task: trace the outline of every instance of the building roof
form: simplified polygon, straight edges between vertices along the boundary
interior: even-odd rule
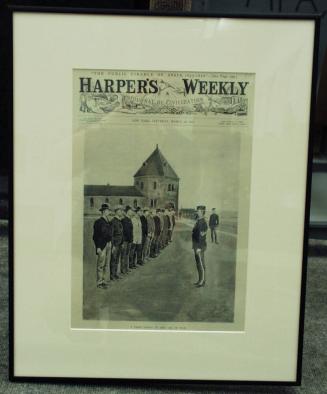
[[[179,179],[179,177],[163,155],[159,149],[157,144],[156,148],[139,169],[133,177],[146,176],[164,176],[172,178]]]
[[[143,197],[143,194],[134,186],[127,186],[105,185],[84,185],[84,195],[89,196],[115,196],[130,197],[128,196],[135,197]]]

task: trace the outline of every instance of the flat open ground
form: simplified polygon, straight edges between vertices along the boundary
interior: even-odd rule
[[[92,237],[93,219],[85,218],[85,229],[84,256],[84,319],[99,320],[125,321],[182,322],[233,322],[235,277],[235,251],[236,237],[232,234],[228,235],[220,234],[220,244],[212,244],[209,239],[206,254],[206,286],[202,288],[196,288],[193,284],[197,279],[197,274],[191,242],[191,236],[192,224],[186,221],[177,223],[173,235],[173,240],[161,253],[157,258],[149,260],[145,265],[134,270],[120,281],[110,282],[107,290],[96,289],[96,259]]]

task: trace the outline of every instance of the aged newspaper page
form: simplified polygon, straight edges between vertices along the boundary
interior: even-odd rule
[[[72,295],[72,328],[189,330],[243,330],[245,317],[248,228],[251,167],[251,148],[255,75],[246,73],[121,70],[87,70],[75,69],[73,73],[73,162]]]

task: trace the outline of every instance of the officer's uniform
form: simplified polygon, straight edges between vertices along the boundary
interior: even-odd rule
[[[208,226],[204,217],[197,219],[192,231],[192,247],[193,247],[196,264],[199,277],[197,284],[201,284],[205,283],[205,260],[204,253],[207,247],[206,237],[207,229],[208,231]],[[197,208],[205,210],[205,207],[201,206]]]

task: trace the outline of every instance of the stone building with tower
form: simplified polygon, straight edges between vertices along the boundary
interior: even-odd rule
[[[84,185],[84,215],[93,215],[98,214],[101,204],[107,203],[112,207],[119,204],[124,206],[129,205],[133,207],[138,207],[162,208],[171,207],[178,211],[179,182],[179,178],[175,171],[165,158],[157,145],[155,149],[147,159],[143,163],[134,176],[134,186],[100,185]]]

